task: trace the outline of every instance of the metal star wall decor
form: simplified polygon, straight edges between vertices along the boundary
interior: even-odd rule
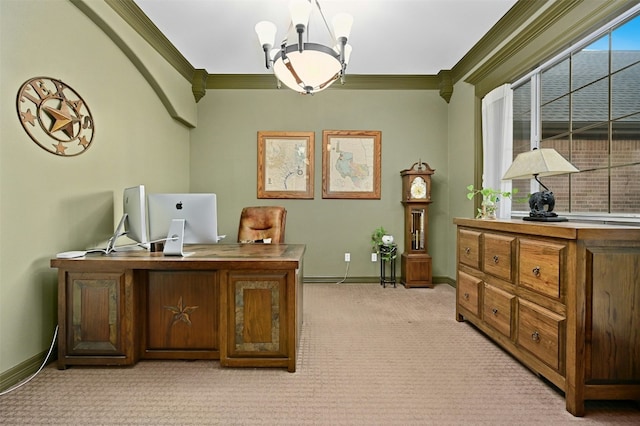
[[[20,121],[23,127],[33,141],[46,151],[59,156],[76,156],[86,152],[92,142],[95,130],[94,123],[90,110],[82,98],[69,86],[57,79],[46,77],[36,77],[28,80],[20,88],[17,98],[17,110]]]

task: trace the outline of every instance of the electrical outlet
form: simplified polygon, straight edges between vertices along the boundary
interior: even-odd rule
[[[373,252],[375,253],[371,253],[371,262],[377,262],[377,253]]]
[[[350,262],[350,253],[346,253],[345,252],[344,257],[345,262]]]

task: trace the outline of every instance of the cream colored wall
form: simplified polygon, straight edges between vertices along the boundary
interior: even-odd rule
[[[474,87],[461,81],[454,85],[454,92],[448,108],[448,160],[450,172],[448,181],[449,189],[448,193],[450,220],[446,224],[445,239],[447,243],[446,260],[447,258],[446,276],[456,279],[456,229],[452,218],[459,217],[471,217],[475,215],[473,202],[466,198],[467,191],[466,187],[470,184],[474,184],[475,168],[475,160],[474,141],[476,136],[477,126],[475,118],[478,113],[474,106],[477,102]]]
[[[219,229],[232,241],[236,241],[239,215],[243,206],[280,204],[288,209],[286,236],[287,242],[306,244],[305,277],[343,277],[346,270],[343,253],[351,252],[350,277],[378,277],[379,264],[370,262],[370,235],[376,227],[383,226],[396,237],[397,242],[402,246],[403,218],[400,171],[410,167],[421,158],[437,171],[433,176],[433,202],[430,208],[429,246],[433,259],[434,276],[448,276],[446,242],[449,219],[447,198],[449,169],[448,152],[447,104],[436,91],[370,91],[328,90],[313,96],[301,96],[289,90],[276,90],[210,90],[198,104],[198,126],[191,134],[191,190],[196,191],[212,191],[218,193]],[[322,133],[322,129],[339,130],[382,130],[381,200],[322,199]],[[258,130],[315,131],[315,198],[311,200],[291,200],[257,199],[257,134]]]
[[[120,49],[84,14],[69,1],[1,0],[0,5],[1,74],[0,85],[1,136],[0,156],[0,372],[4,372],[47,350],[57,320],[56,271],[49,267],[49,259],[59,251],[84,248],[107,238],[120,214],[122,188],[143,183],[149,191],[189,190],[189,129],[172,118],[154,90]],[[23,82],[35,76],[47,76],[63,80],[80,94],[91,109],[95,122],[94,140],[87,152],[77,157],[61,158],[44,151],[29,138],[19,122],[16,112],[16,95]],[[159,74],[166,94],[183,99],[185,90],[190,96],[190,84],[182,79],[169,78],[171,68],[167,64]],[[122,38],[138,51],[146,49],[145,54],[153,57],[154,53],[133,31],[121,33]],[[93,2],[105,20],[118,24],[118,18],[100,2]]]
[[[143,41],[131,26],[117,15],[115,11],[105,1],[85,0],[69,0],[98,26],[127,57],[154,90],[167,110],[170,116],[191,128],[196,126],[196,106],[191,88],[191,84],[166,61],[155,49],[151,49],[147,43]]]
[[[192,103],[190,83],[181,77],[101,0],[0,0],[0,376],[42,353],[48,347],[56,319],[56,273],[48,267],[50,257],[58,251],[85,247],[109,236],[121,208],[120,194],[124,187],[144,182],[148,191],[216,191],[220,197],[220,228],[234,241],[240,209],[247,204],[284,204],[288,209],[287,240],[308,244],[305,276],[343,276],[345,250],[353,254],[349,276],[373,277],[378,274],[378,265],[369,261],[371,230],[383,224],[400,242],[403,224],[399,172],[421,159],[436,169],[430,213],[430,251],[434,257],[434,275],[455,278],[455,233],[452,218],[474,216],[473,203],[465,199],[465,186],[474,181],[480,108],[472,86],[458,81],[448,106],[435,91],[330,91],[307,98],[285,90],[209,91],[199,104]],[[97,124],[94,143],[87,153],[75,158],[57,158],[35,145],[24,132],[15,113],[15,96],[22,83],[35,75],[60,78],[77,90],[89,105]],[[323,129],[382,129],[382,198],[378,200],[322,200],[321,195],[321,133]],[[257,200],[256,195],[256,135],[258,130],[311,130],[316,132],[315,200]],[[487,91],[513,77],[505,75],[525,66],[520,57],[540,57],[561,47],[570,38],[634,3],[618,0],[603,8],[601,1],[581,3],[574,14],[564,18],[566,22],[581,22],[569,32],[564,20],[544,29],[544,39],[530,38],[529,43],[491,69],[491,75],[478,83]]]

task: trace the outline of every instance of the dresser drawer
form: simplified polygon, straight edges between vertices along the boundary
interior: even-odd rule
[[[460,271],[458,272],[457,295],[458,304],[473,313],[474,315],[479,316],[479,293],[482,282],[480,279]]]
[[[466,265],[479,270],[480,268],[480,239],[482,234],[478,232],[461,229],[458,232],[458,252],[459,262]]]
[[[532,353],[546,364],[560,372],[561,341],[564,341],[564,330],[565,318],[557,314],[528,301],[521,299],[519,301],[519,308],[517,340],[517,344]]]
[[[561,294],[560,282],[561,278],[560,273],[563,262],[562,260],[564,255],[565,245],[521,238],[519,242],[519,285],[525,287],[549,297],[560,298]]]
[[[513,310],[515,302],[515,296],[511,294],[485,283],[484,289],[483,312],[483,318],[485,322],[507,337],[511,337]]]
[[[505,236],[496,234],[484,233],[484,251],[483,255],[484,265],[484,272],[488,273],[502,279],[513,282],[513,255],[515,247],[516,238],[511,236]]]

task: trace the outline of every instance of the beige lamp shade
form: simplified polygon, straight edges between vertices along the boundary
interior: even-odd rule
[[[502,180],[522,179],[527,178],[541,177],[565,174],[579,172],[579,170],[570,163],[554,149],[550,148],[543,148],[541,149],[536,149],[518,154],[513,162],[502,178]]]

